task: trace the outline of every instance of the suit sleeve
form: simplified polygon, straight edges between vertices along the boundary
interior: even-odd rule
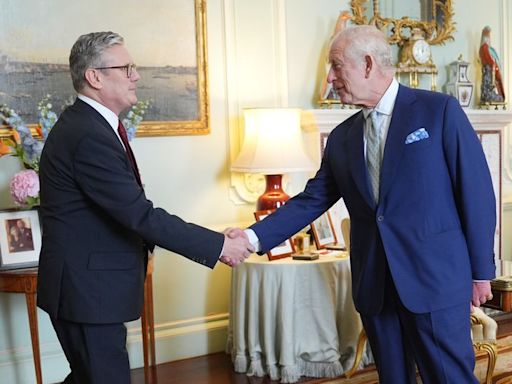
[[[121,147],[113,146],[111,140],[104,136],[96,136],[88,135],[82,139],[76,149],[73,166],[75,177],[81,188],[88,197],[105,212],[117,221],[130,229],[147,241],[182,255],[192,260],[212,268],[217,261],[223,246],[224,238],[222,234],[191,223],[187,223],[178,217],[170,214],[160,208],[155,208],[151,202],[146,197],[143,190],[138,184],[124,152]]]
[[[444,151],[451,175],[456,202],[470,257],[473,280],[488,280],[495,277],[494,253],[494,237],[496,225],[496,204],[491,177],[483,149],[478,137],[465,114],[456,99],[449,97],[444,116],[444,128],[443,135]]]

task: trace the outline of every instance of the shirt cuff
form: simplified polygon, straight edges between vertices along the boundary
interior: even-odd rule
[[[226,235],[224,235],[224,239],[220,254],[218,257],[219,261],[222,256],[223,256],[224,250],[226,239]]]
[[[255,252],[259,252],[261,249],[260,241],[259,240],[253,229],[248,228],[243,231],[246,233],[246,234],[249,240],[249,241],[254,248],[255,250]]]

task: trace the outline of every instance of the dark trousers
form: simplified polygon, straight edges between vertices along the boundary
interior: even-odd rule
[[[130,370],[126,342],[127,331],[124,323],[106,324],[93,324],[75,323],[60,319],[50,318],[71,369],[71,373],[65,379],[64,384],[130,384]]]
[[[470,302],[432,312],[419,314],[413,313],[406,309],[401,302],[388,270],[387,278],[384,308],[378,315],[362,315],[362,320],[375,360],[381,384],[416,384],[416,365],[419,371],[423,384],[463,384],[478,383],[473,373],[475,361],[470,332]]]

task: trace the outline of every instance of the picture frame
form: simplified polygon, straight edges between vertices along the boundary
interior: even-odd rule
[[[323,158],[325,149],[327,144],[327,142],[330,132],[321,132],[320,135],[320,149],[321,159]]]
[[[34,267],[38,265],[42,241],[41,228],[39,217],[39,213],[37,209],[24,210],[11,209],[0,211],[0,270]]]
[[[292,239],[287,239],[282,243],[268,251],[267,254],[269,261],[271,261],[291,256],[295,251],[295,247],[293,243]],[[275,210],[263,210],[254,212],[254,214],[256,221],[261,221]]]
[[[5,104],[18,113],[35,135],[38,119],[38,102],[49,93],[53,111],[59,115],[65,105],[72,103],[76,95],[69,73],[68,58],[71,47],[79,36],[85,33],[96,31],[112,30],[123,36],[127,48],[137,66],[137,71],[141,77],[137,84],[137,96],[140,101],[151,102],[135,135],[140,136],[204,135],[210,133],[207,52],[206,0],[170,0],[163,2],[156,0],[147,0],[142,13],[137,2],[129,0],[123,4],[123,17],[119,17],[119,3],[114,0],[93,0],[75,3],[70,7],[68,0],[54,0],[49,3],[7,3],[2,9],[0,20],[0,38],[4,43],[0,55],[0,79],[0,104]],[[85,23],[77,22],[76,14],[95,15]],[[10,129],[0,124],[0,137],[9,134]],[[24,34],[19,34],[19,20],[26,20]],[[61,39],[55,39],[55,31],[65,31]],[[45,28],[40,28],[38,21],[45,20]]]
[[[311,228],[313,235],[314,240],[316,244],[317,249],[323,249],[330,245],[337,243],[337,238],[329,211],[326,211],[319,217],[311,223]]]

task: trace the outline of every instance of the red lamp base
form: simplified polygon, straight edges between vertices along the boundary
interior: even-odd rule
[[[286,201],[291,197],[286,194],[282,188],[282,175],[265,175],[266,181],[266,189],[264,193],[258,198],[257,203],[257,210],[271,210],[276,209],[284,205]]]

